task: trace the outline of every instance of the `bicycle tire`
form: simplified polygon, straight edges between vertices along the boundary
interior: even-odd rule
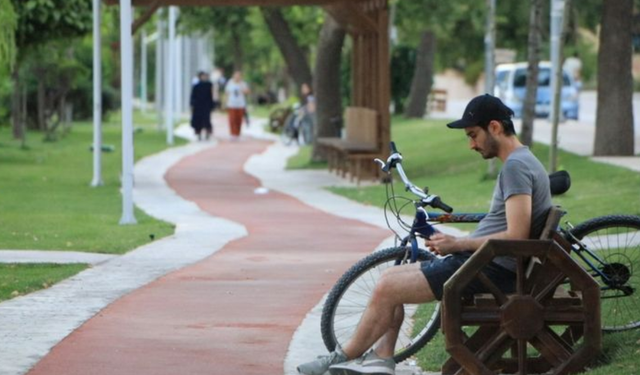
[[[635,274],[634,269],[640,269],[640,217],[628,215],[608,215],[588,220],[571,229],[570,233],[604,260],[608,265],[599,267],[599,271],[613,276],[618,284],[623,287],[631,287],[632,293],[626,296],[620,289],[607,289],[602,277],[593,272],[595,278],[601,286],[601,309],[602,329],[606,332],[613,332],[629,330],[640,328],[640,274]],[[589,271],[590,267],[574,255],[575,259]]]
[[[321,329],[323,341],[329,351],[334,351],[337,344],[343,346],[353,334],[375,285],[376,278],[386,269],[394,265],[396,260],[404,258],[407,248],[401,247],[393,247],[376,252],[362,259],[349,269],[338,281],[331,290],[323,307],[321,319]],[[429,342],[437,332],[440,327],[440,304],[436,301],[432,303],[419,305],[424,312],[421,319],[427,322],[418,321],[414,324],[414,316],[418,305],[405,305],[405,320],[402,325],[394,359],[397,363],[401,362],[417,352]],[[418,253],[418,261],[426,261],[436,257],[425,250],[420,249]],[[360,303],[356,302],[353,298],[361,298]],[[414,311],[413,315],[406,311]],[[417,327],[423,327],[418,331]]]
[[[290,113],[285,119],[281,134],[281,142],[287,146],[291,145],[294,141],[298,142],[298,132],[296,128],[294,123],[295,119],[295,113]]]

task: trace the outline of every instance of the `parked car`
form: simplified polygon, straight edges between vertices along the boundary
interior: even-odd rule
[[[520,63],[503,64],[496,66],[496,82],[494,90],[494,95],[499,97],[508,106],[513,110],[516,118],[522,118],[523,104],[526,90],[527,62],[518,62]],[[547,117],[550,113],[552,95],[551,88],[551,62],[539,62],[538,88],[535,109],[535,113],[537,117]],[[561,92],[561,108],[563,117],[567,119],[578,119],[579,107],[579,86],[567,72],[563,70],[563,84]]]

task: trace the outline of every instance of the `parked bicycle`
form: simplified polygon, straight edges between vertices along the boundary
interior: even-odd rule
[[[418,246],[418,238],[427,238],[436,231],[434,225],[446,223],[477,223],[487,214],[483,213],[456,213],[436,195],[429,194],[428,188],[420,189],[408,179],[402,167],[402,157],[392,141],[391,146],[392,152],[386,162],[376,159],[383,171],[391,176],[392,169],[396,169],[407,191],[412,193],[418,199],[412,199],[396,195],[392,183],[387,184],[387,199],[384,209],[389,228],[393,231],[388,216],[389,211],[408,233],[403,236],[394,232],[400,245],[378,251],[360,260],[341,277],[331,290],[324,305],[321,320],[321,328],[323,340],[328,350],[333,351],[337,344],[344,345],[354,333],[379,277],[387,268],[403,264],[430,260],[436,256]],[[602,330],[609,332],[640,328],[640,293],[638,293],[639,275],[634,274],[634,269],[640,266],[640,217],[628,215],[607,215],[590,219],[574,227],[569,223],[557,231],[571,243],[573,257],[597,280],[601,287]],[[431,303],[419,305],[405,305],[405,316],[397,343],[394,359],[399,363],[414,354],[430,341],[440,328],[440,304],[436,301]],[[569,183],[553,183],[563,179],[563,174],[551,174],[552,194],[560,194],[569,189]],[[400,211],[411,204],[416,209],[412,224],[402,221]],[[427,212],[426,207],[437,208],[447,213]]]
[[[314,123],[313,116],[305,111],[305,109],[298,104],[295,104],[291,113],[290,113],[285,121],[281,134],[281,139],[284,144],[289,145],[295,142],[300,145],[310,144],[313,142],[314,132]]]

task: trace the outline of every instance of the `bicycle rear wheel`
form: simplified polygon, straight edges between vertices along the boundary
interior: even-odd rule
[[[605,262],[604,266],[597,264],[587,257],[604,274],[609,278],[609,283],[605,282],[604,278],[595,272],[591,272],[601,286],[601,315],[603,331],[620,331],[640,328],[640,275],[635,271],[640,270],[640,217],[623,215],[610,215],[591,219],[573,228],[570,233],[578,239],[590,250]],[[588,270],[592,268],[574,255],[575,259]]]
[[[295,125],[295,113],[290,113],[286,119],[285,118],[284,126],[282,129],[281,135],[281,139],[282,143],[288,146],[293,142],[298,140],[298,131]]]
[[[349,269],[339,280],[330,292],[322,311],[321,324],[322,335],[325,345],[329,351],[334,351],[337,344],[343,346],[353,335],[373,291],[378,279],[386,269],[394,266],[398,263],[403,264],[408,263],[404,258],[408,248],[395,247],[379,251],[364,258]],[[417,352],[433,337],[440,327],[440,305],[436,302],[426,304],[416,305],[405,304],[405,316],[397,343],[394,360],[399,363]],[[424,250],[419,250],[418,261],[425,261],[435,258],[432,254]]]

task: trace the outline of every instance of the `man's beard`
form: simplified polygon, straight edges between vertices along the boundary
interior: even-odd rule
[[[496,157],[498,154],[498,143],[487,131],[487,137],[484,145],[480,152],[483,158],[486,159],[490,159]]]

